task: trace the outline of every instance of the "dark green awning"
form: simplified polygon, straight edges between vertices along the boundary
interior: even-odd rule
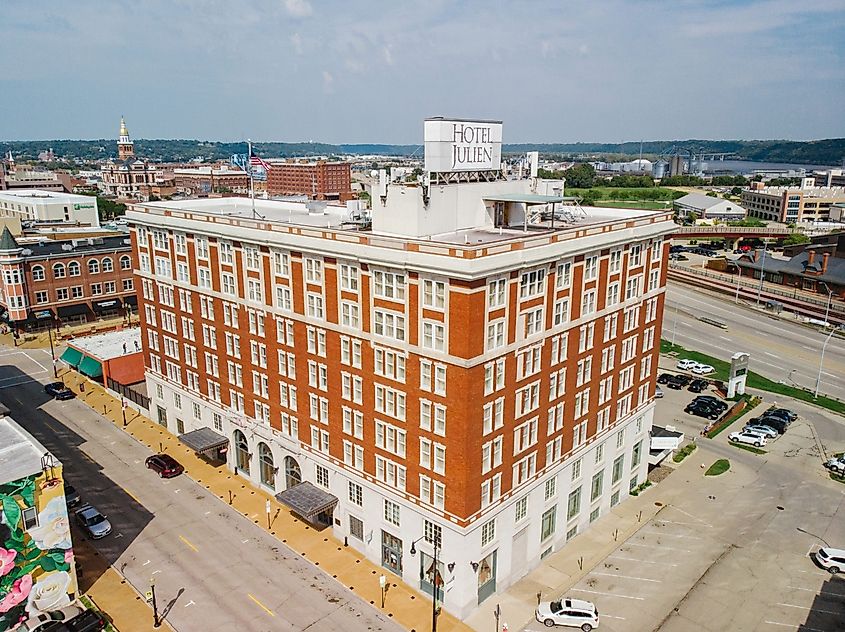
[[[93,378],[97,378],[103,375],[101,363],[93,358],[86,356],[82,360],[78,367],[80,372]]]
[[[61,361],[73,367],[77,367],[82,359],[82,352],[72,347],[68,347],[63,353],[60,358]]]

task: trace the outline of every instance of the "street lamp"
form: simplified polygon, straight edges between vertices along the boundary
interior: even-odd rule
[[[825,313],[824,322],[825,328],[829,323],[828,319],[832,301],[832,295],[833,293],[825,282],[820,282],[820,284],[824,286],[826,291],[828,292],[828,299]]]
[[[48,329],[48,336],[50,347],[51,356],[54,375],[54,377],[58,378],[57,365],[55,354],[53,341],[52,336],[52,325]]]
[[[764,247],[761,262],[760,277],[760,281],[757,294],[757,298],[756,303],[759,308],[761,297],[761,293],[763,288],[765,273],[764,275],[765,262],[767,251],[767,242],[764,238],[763,241]]]
[[[438,579],[439,575],[438,568],[438,558],[440,550],[440,538],[435,535],[433,538],[433,563],[432,584],[433,588],[431,632],[437,632],[437,620],[439,612],[438,604],[439,594],[439,590]],[[410,553],[413,557],[416,553],[415,544],[425,537],[424,535],[411,543]]]
[[[154,615],[153,626],[155,628],[159,628],[161,624],[158,613],[157,609],[157,605],[155,591],[155,578],[151,576],[150,581],[150,585],[151,599],[153,610],[153,617]]]
[[[836,331],[836,328],[831,328],[831,330],[824,342],[822,346],[820,357],[819,368],[818,374],[815,387],[814,399],[817,399],[819,392],[824,356],[826,348],[831,338]]]

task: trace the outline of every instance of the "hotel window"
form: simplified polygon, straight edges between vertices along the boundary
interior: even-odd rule
[[[406,359],[404,355],[399,352],[384,348],[376,347],[373,349],[374,365],[374,374],[404,383],[406,375]],[[421,361],[421,366],[424,361]]]
[[[566,323],[569,319],[569,298],[561,298],[556,300],[554,305],[553,324],[555,327]]]
[[[324,315],[323,308],[323,296],[313,293],[308,293],[306,296],[306,315],[313,318],[323,319]]]
[[[539,407],[539,403],[540,381],[536,381],[518,390],[515,395],[515,417],[518,418],[535,410]]]
[[[363,439],[363,413],[356,411],[344,406],[342,407],[343,433],[353,436],[358,439]]]
[[[257,247],[251,246],[245,246],[243,250],[245,260],[246,268],[252,270],[261,270],[261,256],[260,251]]]
[[[218,244],[218,250],[221,264],[232,264],[234,261],[234,252],[233,245],[229,242],[224,241],[220,241]]]
[[[293,308],[292,303],[292,298],[291,289],[287,286],[276,286],[276,305],[281,309],[288,312],[291,312]]]
[[[656,269],[649,272],[648,290],[650,292],[655,290],[659,287],[660,279],[660,269]]]
[[[572,278],[572,265],[571,261],[558,263],[556,277],[556,289],[563,289],[571,286]]]
[[[513,439],[514,449],[513,454],[516,455],[525,450],[533,446],[537,443],[537,437],[538,419],[534,418],[516,427],[513,433]]]
[[[593,475],[591,482],[591,502],[595,501],[601,496],[603,488],[603,479],[604,471],[602,470]]]
[[[150,259],[149,255],[143,253],[139,253],[139,265],[141,272],[148,273],[151,271]]]
[[[428,349],[439,351],[445,351],[445,326],[441,323],[433,321],[423,321],[422,347]]]
[[[322,284],[323,278],[323,263],[321,260],[310,257],[305,257],[305,278],[307,283]]]
[[[384,518],[387,522],[396,526],[400,526],[400,508],[399,504],[387,499],[384,499]]]
[[[609,265],[609,273],[613,274],[621,271],[622,249],[615,249],[610,252]]]
[[[556,495],[556,478],[550,478],[545,482],[544,487],[544,500],[548,500],[552,498]]]
[[[195,247],[195,251],[197,258],[202,259],[209,259],[209,243],[207,237],[195,237],[194,240]]]
[[[400,491],[404,491],[406,486],[406,468],[394,462],[380,456],[376,456],[376,479],[389,485]]]
[[[329,488],[329,470],[323,466],[318,464],[315,465],[316,471],[316,484],[327,489]]]
[[[45,270],[43,266],[37,265],[32,267],[32,275],[33,281],[41,281],[45,279]]]
[[[65,267],[62,263],[57,263],[53,265],[53,276],[57,279],[66,277],[65,271]]]
[[[594,313],[596,308],[596,290],[590,290],[583,293],[582,298],[581,313],[581,317]]]
[[[620,286],[619,282],[614,282],[608,285],[607,294],[607,306],[611,306],[617,304],[619,301],[620,293]]]
[[[542,332],[544,328],[544,311],[542,307],[524,313],[524,337],[528,337]]]
[[[221,289],[223,293],[235,296],[237,295],[237,287],[234,275],[227,273],[221,273]]]
[[[573,415],[576,419],[589,413],[589,405],[590,389],[589,387],[576,394],[575,399]]]
[[[347,301],[341,301],[340,308],[341,306],[341,325],[348,327],[357,329],[360,327],[359,314],[359,306],[355,303]]]
[[[342,264],[339,266],[340,276],[340,289],[344,291],[358,292],[359,282],[359,270],[356,266],[348,264]]]
[[[517,362],[517,380],[521,380],[527,377],[534,375],[539,372],[541,368],[542,352],[542,345],[536,345],[517,352],[516,356]]]
[[[581,501],[581,489],[580,487],[570,492],[568,499],[567,520],[570,520],[576,517],[580,513]]]
[[[35,300],[36,304],[43,304],[49,302],[48,291],[35,291]]]
[[[88,262],[88,266],[89,274],[96,274],[100,272],[100,264],[98,260],[94,259],[90,259]]]
[[[56,297],[58,301],[68,300],[69,296],[68,289],[66,288],[57,288],[56,291]]]
[[[513,470],[512,474],[514,487],[518,486],[534,476],[536,472],[536,453],[532,453],[519,461],[513,465]]]
[[[211,289],[212,287],[211,273],[209,269],[200,267],[197,268],[198,278],[198,287],[206,289]]]
[[[429,279],[423,279],[422,283],[423,293],[423,307],[441,310],[445,308],[446,284],[441,281],[437,281]]]
[[[579,353],[580,353],[593,348],[594,336],[594,327],[595,323],[591,322],[581,327],[579,331]]]
[[[363,506],[363,493],[362,486],[349,480],[348,485],[348,498],[350,502],[358,506]]]
[[[102,284],[98,283],[93,283],[90,287],[92,296],[97,296],[102,294]]]
[[[68,275],[72,277],[81,275],[81,269],[79,263],[75,261],[71,261],[68,265]]]
[[[496,528],[496,524],[495,519],[489,521],[482,525],[481,530],[481,546],[483,547],[489,544],[494,541],[495,537]]]
[[[360,340],[354,339],[350,339],[346,337],[341,337],[341,363],[348,366],[352,366],[357,368],[361,368],[362,347]]]
[[[526,299],[543,294],[545,287],[546,268],[540,268],[522,273],[520,281],[520,299]]]
[[[174,233],[174,242],[175,250],[176,254],[183,255],[187,255],[187,240],[186,235],[178,233]]]
[[[374,322],[373,333],[377,335],[395,339],[401,341],[405,341],[405,320],[404,315],[390,311],[378,309],[374,309]]]
[[[598,276],[598,256],[596,255],[586,256],[584,260],[584,281],[588,281],[595,280]]]
[[[390,424],[377,420],[375,423],[375,443],[376,447],[380,448],[397,456],[404,458],[406,454],[406,433],[405,431]]]
[[[517,523],[521,521],[527,517],[527,512],[528,496],[524,496],[515,503],[515,512],[514,521]]]
[[[487,324],[487,350],[489,351],[504,346],[505,342],[505,323],[504,319],[501,319]]]
[[[248,279],[247,284],[247,300],[258,303],[263,303],[263,290],[261,280]]]
[[[431,469],[432,442],[428,439],[420,438],[420,452],[419,465],[426,469]]]
[[[401,273],[388,272],[379,270],[375,270],[372,274],[374,282],[373,294],[377,297],[401,301],[405,299],[405,276]]]
[[[497,309],[505,306],[507,301],[507,279],[502,278],[491,281],[488,284],[488,309]]]
[[[635,267],[641,265],[642,244],[635,244],[630,247],[629,256],[629,267]]]
[[[273,253],[274,275],[289,278],[290,276],[290,257],[289,253],[285,252],[274,251]]]
[[[663,243],[663,239],[655,239],[651,245],[651,261],[659,261],[662,255]]]
[[[164,250],[168,250],[168,237],[166,231],[156,230],[152,231],[154,246],[155,249]]]
[[[615,312],[605,317],[604,324],[603,341],[607,342],[617,337],[618,316],[618,312]]]
[[[121,270],[128,270],[132,268],[131,260],[131,256],[125,255],[120,257],[120,266]]]

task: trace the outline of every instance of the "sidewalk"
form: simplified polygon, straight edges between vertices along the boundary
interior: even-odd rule
[[[153,615],[151,607],[119,573],[105,562],[92,545],[86,539],[76,539],[74,543],[74,555],[82,570],[78,578],[80,591],[91,599],[97,607],[105,612],[115,628],[121,632],[143,632],[157,630],[153,626]],[[173,631],[168,623],[164,620],[158,630]]]
[[[154,452],[165,451],[179,460],[185,467],[186,474],[266,531],[376,608],[380,610],[381,592],[378,576],[386,574],[389,583],[383,612],[407,630],[422,632],[429,629],[431,618],[431,601],[381,567],[374,564],[352,548],[335,539],[329,531],[317,532],[296,518],[272,496],[253,486],[224,467],[214,467],[200,458],[165,429],[131,408],[127,408],[127,432]],[[117,425],[122,426],[121,401],[71,368],[60,371],[60,377],[89,407]],[[438,629],[443,632],[463,632],[471,629],[444,610],[438,618]],[[100,598],[94,597],[107,612],[117,611],[126,597],[104,590]],[[268,530],[265,504],[269,500],[271,508],[271,526]],[[81,393],[80,386],[84,382],[85,391]]]

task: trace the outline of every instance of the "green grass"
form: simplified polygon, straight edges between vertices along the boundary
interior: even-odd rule
[[[717,476],[722,474],[730,469],[730,462],[726,459],[719,459],[710,466],[705,473],[705,476]]]
[[[829,476],[832,480],[845,484],[845,477],[842,476],[835,473],[831,471],[829,471]]]
[[[691,443],[686,446],[678,451],[673,457],[673,460],[676,464],[681,462],[694,451],[697,447],[695,443]]]
[[[686,192],[664,187],[595,187],[588,189],[566,187],[566,194],[574,196],[594,196],[598,199],[603,200],[653,201],[672,201],[684,196]]]
[[[845,416],[845,402],[822,395],[816,398],[810,390],[779,383],[749,370],[746,382],[747,387],[771,392],[814,404]],[[707,378],[727,381],[729,376],[730,363],[696,351],[691,351],[679,345],[673,345],[665,340],[661,340],[660,347],[660,353],[676,352],[679,357],[692,359],[698,362],[709,364],[714,367],[715,373],[708,375]]]
[[[731,442],[730,445],[739,449],[742,449],[751,452],[755,454],[765,454],[768,452],[765,450],[763,450],[751,445],[735,443]]]
[[[625,208],[645,210],[664,210],[669,208],[668,203],[656,201],[627,201],[605,200],[597,200],[594,205],[595,207],[616,208]]]

